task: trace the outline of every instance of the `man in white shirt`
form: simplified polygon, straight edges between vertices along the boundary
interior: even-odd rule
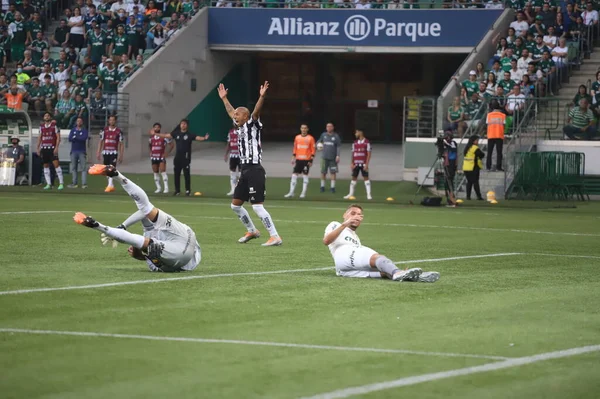
[[[485,6],[486,9],[502,9],[504,8],[504,4],[498,0],[490,0]]]
[[[557,67],[562,67],[567,65],[568,59],[568,47],[566,43],[566,38],[560,38],[557,46],[553,49],[551,53],[552,57],[552,60],[556,63]]]
[[[113,14],[113,18],[117,18],[118,16],[118,11],[121,9],[125,10],[127,9],[127,5],[123,0],[119,0],[112,4],[110,10]]]
[[[586,7],[586,9],[581,15],[584,25],[589,26],[596,26],[598,25],[599,17],[598,11],[594,10],[593,7],[593,3],[591,2],[587,2]]]
[[[330,223],[325,230],[323,243],[328,246],[334,260],[337,275],[345,277],[380,278],[388,278],[394,281],[430,282],[436,282],[440,276],[438,272],[423,272],[419,267],[400,271],[391,260],[368,247],[362,245],[356,231],[363,219],[363,208],[359,205],[351,204],[343,215],[344,221],[340,223],[336,221]]]
[[[519,85],[522,79],[523,72],[517,67],[517,60],[513,59],[511,61],[511,69],[509,70],[511,77],[509,78]]]
[[[517,62],[517,68],[524,74],[526,73],[529,67],[529,63],[533,62],[533,60],[530,55],[528,50],[523,48],[522,52],[522,56]]]
[[[518,113],[524,109],[526,104],[526,96],[520,92],[520,85],[515,85],[513,89],[513,93],[508,96],[506,101],[506,105],[505,109],[508,115],[514,115]]]
[[[547,30],[547,34],[543,36],[543,42],[551,51],[557,44],[558,39],[555,35],[554,32],[554,28],[553,26],[549,26]]]
[[[517,36],[518,37],[522,36],[523,32],[527,32],[529,28],[529,24],[524,20],[524,15],[522,12],[518,12],[517,15],[517,20],[512,22],[509,26],[515,30],[516,37]]]
[[[368,0],[358,0],[357,2],[356,0],[355,8],[358,9],[370,9],[371,7],[371,5]]]

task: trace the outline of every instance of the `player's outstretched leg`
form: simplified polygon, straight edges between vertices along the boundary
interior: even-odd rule
[[[261,246],[277,246],[282,245],[282,240],[278,234],[272,219],[270,215],[267,211],[262,204],[253,204],[252,206],[254,211],[261,220],[263,224],[268,231],[270,235],[269,240],[265,243]]]
[[[122,229],[106,226],[100,223],[93,218],[82,213],[80,211],[74,215],[74,221],[78,224],[103,232],[108,236],[120,242],[128,244],[138,249],[145,249],[149,243],[149,239],[137,234],[133,234]]]
[[[117,170],[113,165],[101,165],[97,164],[90,167],[89,174],[96,175],[103,175],[115,178],[120,183],[123,188],[135,202],[138,209],[146,215],[150,214],[154,208],[147,195],[142,189],[119,172]]]
[[[376,267],[379,271],[390,278],[394,281],[417,281],[422,272],[421,268],[415,268],[404,270],[399,270],[393,262],[388,258],[382,255],[374,255],[375,259],[371,258],[370,263]]]

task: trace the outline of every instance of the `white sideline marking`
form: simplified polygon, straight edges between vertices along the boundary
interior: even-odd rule
[[[394,349],[387,349],[360,347],[351,347],[324,345],[301,344],[272,342],[219,339],[194,338],[182,337],[153,336],[130,334],[117,334],[93,332],[60,331],[50,330],[38,330],[24,329],[0,328],[0,332],[13,333],[56,335],[96,337],[134,339],[161,341],[168,341],[202,343],[231,344],[259,346],[283,347],[309,349],[318,349],[344,351],[367,352],[395,354],[423,355],[427,356],[473,358],[501,360],[511,359],[506,357],[471,354],[448,353],[442,352],[430,352]]]
[[[389,223],[364,222],[363,225],[393,227],[429,228],[442,229],[471,230],[518,233],[566,236],[600,237],[600,234],[567,232],[557,232],[533,230],[511,229],[463,226],[449,226],[429,225]],[[229,220],[233,221],[238,219],[234,217],[214,216],[189,216],[183,215],[179,216],[171,214],[174,216],[182,218],[199,219]],[[299,220],[272,219],[276,222],[281,223],[293,223],[316,224],[326,225],[328,221]],[[68,213],[73,211],[19,211],[15,212],[1,212],[0,214],[8,215],[15,214],[57,213]],[[89,214],[109,214],[116,215],[121,214],[125,215],[126,213],[99,211],[90,211]],[[311,207],[311,209],[320,209],[315,207]],[[337,209],[335,208],[327,208],[330,209]]]
[[[132,285],[172,281],[176,281],[196,279],[224,277],[263,275],[289,273],[308,272],[315,271],[330,270],[334,268],[331,266],[329,267],[315,268],[257,272],[234,273],[207,275],[199,275],[182,277],[149,279],[109,283],[77,286],[57,287],[26,289],[7,291],[0,291],[0,295],[7,295],[24,294],[40,292],[62,291],[67,290],[87,289],[111,287],[125,285]],[[397,264],[422,263],[429,262],[439,262],[449,260],[454,260],[478,258],[519,255],[519,253],[501,253],[497,254],[491,254],[475,255],[459,257],[444,258],[424,259],[393,262]]]
[[[568,357],[600,351],[600,345],[588,346],[538,354],[538,355],[516,358],[512,358],[499,362],[490,363],[478,366],[469,367],[441,372],[425,374],[402,378],[395,380],[344,389],[334,391],[303,398],[304,399],[340,399],[352,396],[370,393],[389,389],[418,384],[425,382],[433,381],[479,373],[499,370],[521,366],[548,360]]]
[[[541,253],[529,253],[529,255],[541,256],[560,257],[574,258],[595,259],[600,259],[600,256],[582,255],[577,255],[561,254]]]

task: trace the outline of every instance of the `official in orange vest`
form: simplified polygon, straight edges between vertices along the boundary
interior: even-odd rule
[[[486,120],[487,126],[487,138],[488,142],[487,147],[487,155],[486,166],[487,170],[492,170],[492,157],[494,148],[496,148],[496,168],[494,170],[503,171],[502,165],[503,155],[502,151],[503,149],[503,144],[506,116],[497,100],[493,100],[491,104],[492,112],[488,113]]]

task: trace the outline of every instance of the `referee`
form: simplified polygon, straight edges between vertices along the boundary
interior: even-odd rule
[[[191,182],[190,169],[192,146],[193,141],[204,141],[209,139],[209,135],[208,133],[204,136],[197,136],[196,134],[189,132],[189,122],[187,119],[183,119],[175,130],[171,133],[155,133],[154,129],[149,130],[149,135],[152,136],[156,135],[160,137],[174,140],[176,148],[176,151],[174,159],[174,177],[175,191],[174,196],[180,196],[180,186],[181,172],[183,171],[185,183],[186,196],[190,196],[191,190]]]
[[[255,227],[248,213],[242,205],[249,200],[254,211],[270,234],[270,239],[261,246],[278,246],[282,244],[282,240],[279,236],[270,215],[263,206],[266,189],[265,183],[267,174],[261,164],[262,158],[261,137],[263,126],[259,118],[269,84],[266,80],[260,88],[260,96],[252,113],[245,107],[233,108],[227,97],[228,90],[221,83],[218,88],[219,95],[223,102],[227,112],[237,128],[241,168],[241,175],[234,192],[231,207],[247,229],[247,233],[237,241],[241,243],[246,243],[251,240],[260,237],[260,233]]]

